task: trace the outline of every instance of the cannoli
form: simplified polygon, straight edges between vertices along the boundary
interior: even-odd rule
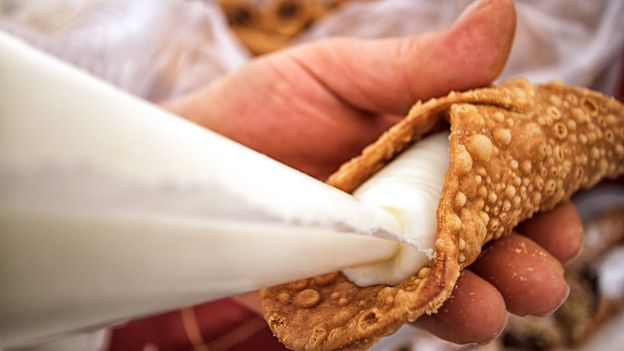
[[[301,0],[297,1],[293,0],[271,0],[268,5],[267,14],[265,21],[267,27],[276,32],[291,38],[298,34],[304,27],[311,24],[312,19],[311,12],[313,2],[309,0]]]
[[[246,47],[255,55],[259,55],[274,51],[284,47],[290,38],[286,36],[278,34],[267,28],[265,24],[266,13],[259,3],[248,0],[220,0],[219,4],[226,17],[229,26],[231,30]]]
[[[245,46],[255,55],[263,55],[286,47],[293,38],[324,16],[331,10],[346,1],[332,0],[323,1],[315,0],[272,0],[268,1],[236,0],[220,0],[219,4],[226,16],[230,28]]]
[[[508,233],[519,223],[537,212],[551,209],[579,189],[591,187],[604,178],[613,178],[624,173],[624,107],[615,100],[584,88],[572,87],[556,82],[535,86],[524,80],[510,80],[496,86],[464,92],[453,92],[445,97],[417,103],[405,118],[365,149],[361,155],[344,164],[327,182],[350,194],[411,145],[435,131],[449,129],[449,161],[436,211],[436,226],[431,258],[426,266],[396,284],[380,284],[360,287],[347,279],[343,273],[336,272],[265,289],[261,293],[266,320],[276,336],[288,347],[297,350],[346,350],[365,349],[383,336],[391,334],[407,321],[413,321],[422,315],[435,313],[452,292],[461,270],[476,259],[485,243]]]

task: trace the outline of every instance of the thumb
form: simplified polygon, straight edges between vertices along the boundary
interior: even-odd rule
[[[469,6],[453,25],[447,30],[422,34],[409,37],[378,40],[362,40],[341,38],[318,42],[293,49],[287,53],[340,99],[358,109],[378,113],[404,115],[415,101],[443,95],[452,90],[463,90],[486,85],[496,78],[505,65],[512,45],[516,22],[513,0],[479,0]]]

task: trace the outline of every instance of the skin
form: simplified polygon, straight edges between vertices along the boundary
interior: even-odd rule
[[[508,57],[515,29],[515,11],[511,0],[484,0],[473,3],[449,29],[410,37],[378,40],[332,39],[296,47],[254,60],[200,90],[164,104],[166,108],[182,116],[320,179],[324,179],[345,161],[355,156],[407,111],[413,102],[447,94],[450,90],[463,90],[487,85],[498,76]],[[574,206],[566,203],[523,224],[518,230],[523,235],[513,234],[488,245],[479,259],[461,275],[453,295],[435,315],[422,317],[414,323],[449,341],[460,343],[486,342],[500,333],[506,322],[506,310],[519,314],[547,315],[564,302],[569,290],[564,280],[562,264],[577,254],[582,239],[582,227]],[[240,302],[260,312],[258,295],[252,293],[237,297]]]

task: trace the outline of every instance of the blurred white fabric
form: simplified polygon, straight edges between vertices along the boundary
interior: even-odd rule
[[[570,84],[591,87],[612,95],[616,86],[618,65],[624,55],[624,2],[619,0],[581,1],[559,0],[554,1],[516,0],[518,22],[515,40],[510,58],[500,79],[522,76],[534,82],[545,82],[551,80],[560,80]],[[299,37],[296,42],[304,42],[337,35],[364,38],[377,38],[406,35],[447,28],[472,0],[380,0],[376,1],[352,1],[330,14]]]
[[[152,101],[157,101],[176,96],[200,87],[247,61],[249,55],[229,31],[220,10],[214,4],[191,1],[163,0],[156,2],[149,0],[53,0],[43,1],[31,0],[16,2],[15,7],[7,7],[4,21],[0,20],[0,29],[22,38],[33,45],[82,68],[124,90]]]
[[[0,0],[0,29],[22,38],[33,45],[82,68],[122,89],[152,101],[159,101],[178,96],[206,85],[251,59],[251,55],[229,31],[225,19],[214,0],[133,0]],[[536,83],[556,79],[572,84],[591,87],[607,94],[614,94],[624,56],[624,0],[587,1],[583,0],[517,0],[518,26],[512,54],[501,78],[523,76]],[[318,22],[295,40],[295,45],[336,35],[363,38],[378,38],[409,35],[448,27],[471,0],[370,0],[349,2]],[[72,337],[78,342],[58,343],[37,346],[37,350],[72,350],[98,350],[106,341],[105,332],[99,336]],[[386,338],[374,350],[386,350],[397,345],[397,340],[411,340],[414,334],[404,327],[393,339]]]
[[[0,27],[61,58],[77,65],[125,90],[152,101],[175,97],[207,84],[250,59],[251,55],[230,32],[215,0],[163,0],[156,2],[145,0],[124,1],[120,0],[0,0]],[[624,2],[619,0],[553,0],[549,1],[517,0],[518,27],[510,58],[501,78],[523,76],[536,83],[557,79],[570,84],[592,87],[607,94],[614,94],[624,53]],[[448,27],[471,0],[353,0],[334,11],[296,38],[295,45],[336,35],[363,38],[379,38],[409,35]]]

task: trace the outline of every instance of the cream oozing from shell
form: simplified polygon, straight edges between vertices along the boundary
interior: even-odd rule
[[[378,284],[389,284],[393,285],[414,274],[427,265],[432,258],[437,224],[436,212],[443,186],[443,180],[449,164],[449,134],[447,130],[429,136],[413,145],[360,186],[353,194],[360,201],[383,209],[395,216],[402,227],[396,254],[389,259],[382,261],[343,270],[344,274],[352,281],[361,287]]]

